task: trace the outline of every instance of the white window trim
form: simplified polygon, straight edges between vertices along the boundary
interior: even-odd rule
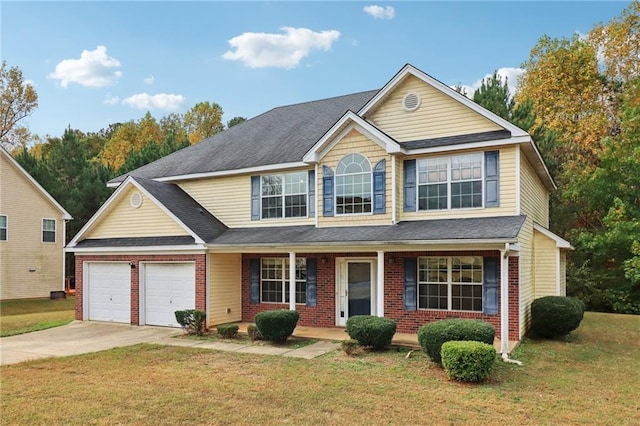
[[[338,181],[338,177],[356,175],[352,174],[346,175],[337,173],[337,164],[336,167],[336,172],[334,176],[334,195],[333,199],[334,211],[334,215],[340,217],[372,216],[374,208],[373,177],[373,167],[370,160],[366,155],[358,153],[351,153],[345,155],[338,163],[338,164],[348,155],[352,154],[356,154],[361,156],[368,162],[370,171],[368,172],[370,174],[370,183],[371,205],[371,212],[353,213],[338,213],[337,199],[338,197],[337,191]],[[368,173],[367,172],[362,172],[360,174],[364,175]]]
[[[463,256],[419,256],[417,264],[417,281],[416,295],[417,299],[416,304],[418,310],[423,311],[461,312],[482,314],[484,311],[484,297],[481,298],[482,302],[481,310],[472,310],[452,309],[452,286],[461,284],[464,285],[479,286],[484,287],[484,258],[481,256],[474,256],[482,259],[482,272],[483,278],[481,283],[467,283],[453,282],[452,275],[453,258],[458,257],[465,257]],[[438,285],[447,284],[447,309],[435,308],[420,308],[419,304],[420,296],[420,285],[434,284]],[[436,282],[420,281],[420,259],[426,259],[429,258],[447,258],[447,282]],[[484,289],[482,291],[484,295]]]
[[[8,231],[9,227],[9,223],[8,216],[3,214],[0,214],[0,217],[4,217],[5,219],[5,228],[4,226],[5,232],[5,239],[0,239],[0,242],[6,242],[8,241],[9,233]]]
[[[270,221],[271,220],[280,220],[284,219],[289,220],[305,219],[309,218],[309,182],[308,171],[293,171],[286,173],[273,173],[260,175],[260,220]],[[265,218],[262,216],[263,208],[263,198],[266,197],[262,195],[262,178],[266,176],[280,176],[282,179],[282,193],[280,196],[282,199],[282,216]],[[299,216],[285,217],[285,195],[295,196],[293,195],[305,195],[306,211],[306,216]],[[300,173],[307,173],[307,179],[306,190],[304,194],[300,193],[294,194],[285,194],[285,175]]]
[[[291,302],[286,301],[286,296],[290,293],[287,291],[286,284],[289,278],[289,269],[287,266],[288,257],[264,257],[260,259],[260,303],[269,304],[287,304]],[[263,260],[273,260],[280,261],[283,270],[281,282],[282,294],[282,301],[278,302],[263,301],[262,296],[262,290],[263,280],[262,276],[263,266]],[[304,280],[295,280],[294,287],[297,282],[305,283],[305,291],[306,289],[306,279]],[[296,303],[294,304],[302,306],[306,305],[306,301],[303,303]],[[295,258],[297,259],[305,259],[305,270],[306,268],[306,258],[302,257]],[[268,281],[274,281],[273,279]]]
[[[41,225],[41,242],[44,244],[56,244],[57,242],[57,220],[53,218],[42,218]],[[54,225],[53,234],[54,232],[54,241],[50,242],[51,241],[44,241],[44,233],[45,231],[44,226],[45,220],[53,221]],[[48,232],[52,232],[50,231],[48,230]]]
[[[486,176],[484,156],[484,152],[471,152],[469,153],[455,154],[444,156],[425,157],[416,159],[416,190],[416,212],[427,212],[450,211],[463,211],[485,209],[486,180]],[[477,207],[471,207],[451,208],[451,186],[452,182],[451,177],[451,158],[459,156],[468,155],[471,154],[480,154],[482,158],[481,161],[481,181],[482,187],[481,206]],[[447,209],[425,209],[421,210],[419,207],[419,194],[420,186],[425,186],[431,184],[420,184],[419,179],[419,164],[421,160],[436,159],[447,159]],[[472,182],[476,179],[471,180],[457,181],[455,182]]]

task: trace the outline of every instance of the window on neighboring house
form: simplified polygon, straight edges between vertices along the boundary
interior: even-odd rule
[[[289,303],[289,258],[261,258],[261,301],[268,303]],[[300,304],[306,303],[306,258],[296,258],[295,289],[295,303]]]
[[[53,219],[42,219],[42,242],[49,243],[56,243],[56,221]]]
[[[261,215],[262,219],[271,218],[307,217],[308,181],[308,171],[294,173],[267,175],[261,176]]]
[[[0,215],[0,241],[7,241],[7,240],[8,234],[7,236],[8,229],[7,216],[5,215]]]
[[[336,179],[335,189],[336,195],[336,214],[351,214],[372,213],[372,173],[371,166],[367,158],[360,154],[348,154],[337,164],[335,177]]]
[[[422,257],[418,259],[418,309],[425,309],[456,310],[463,311],[475,311],[480,312],[484,309],[482,305],[483,293],[483,258],[475,256],[462,256],[458,257]]]
[[[421,159],[417,161],[418,185],[418,210],[434,210],[483,207],[483,153],[478,153],[451,156]]]

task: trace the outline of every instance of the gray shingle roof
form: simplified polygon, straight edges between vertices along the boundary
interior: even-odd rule
[[[209,243],[216,245],[238,245],[291,244],[354,243],[371,244],[453,240],[467,241],[472,240],[500,240],[515,241],[525,220],[526,216],[503,216],[499,217],[452,219],[413,221],[402,222],[396,225],[317,228],[313,226],[291,226],[283,227],[239,228],[229,229]]]
[[[205,242],[209,241],[217,237],[227,230],[227,226],[210,213],[207,209],[203,207],[192,198],[178,186],[174,184],[156,181],[138,177],[133,179],[138,183],[154,197],[182,222]]]
[[[275,108],[209,138],[195,145],[183,149],[133,171],[129,174],[136,177],[155,178],[204,173],[302,161],[304,155],[347,110],[358,110],[378,92],[376,90]],[[115,183],[124,181],[126,174],[109,181]]]
[[[399,142],[400,146],[407,149],[416,149],[438,147],[486,141],[492,140],[509,139],[511,136],[511,132],[507,130],[496,130],[498,131],[493,131],[478,133],[426,139],[413,141]]]
[[[191,245],[195,243],[194,237],[188,236],[166,236],[164,237],[141,237],[119,238],[86,239],[77,243],[76,247],[81,248],[114,247],[141,247],[164,246],[187,245]]]

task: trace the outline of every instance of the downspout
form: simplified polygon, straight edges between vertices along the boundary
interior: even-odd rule
[[[504,249],[500,250],[501,254],[501,317],[501,348],[500,350],[503,361],[509,363],[514,363],[518,365],[522,365],[522,362],[515,360],[509,359],[509,296],[508,292],[509,288],[508,277],[508,256],[510,248],[510,243],[505,243]]]

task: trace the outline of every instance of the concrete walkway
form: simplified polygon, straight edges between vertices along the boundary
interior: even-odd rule
[[[152,343],[165,345],[194,347],[217,350],[268,355],[278,355],[309,359],[316,357],[336,349],[340,344],[329,341],[320,341],[298,349],[267,344],[258,345],[229,343],[174,338],[183,334],[180,329],[148,326],[140,327],[121,324],[86,321],[75,321],[67,325],[31,333],[8,337],[0,338],[0,365],[7,365],[42,358],[68,356],[94,352],[142,343]]]

